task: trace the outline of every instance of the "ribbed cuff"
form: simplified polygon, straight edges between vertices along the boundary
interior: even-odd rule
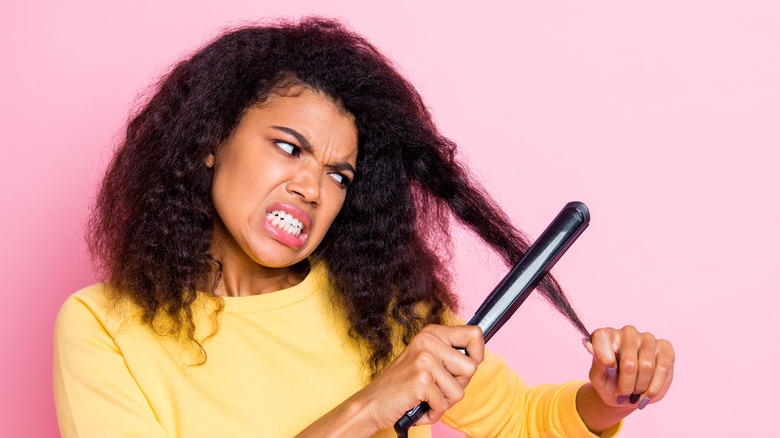
[[[598,435],[593,434],[588,428],[578,413],[576,406],[576,397],[579,390],[586,382],[569,382],[561,386],[556,397],[558,405],[553,411],[558,417],[554,423],[556,427],[560,427],[559,433],[563,436],[568,437],[588,437],[611,438],[616,436],[622,427],[622,421]]]

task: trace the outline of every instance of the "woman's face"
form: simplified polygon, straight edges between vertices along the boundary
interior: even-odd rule
[[[326,95],[307,89],[300,89],[298,95],[283,96],[273,95],[261,105],[249,108],[232,136],[219,148],[215,160],[212,199],[220,221],[215,228],[216,256],[224,263],[230,262],[251,263],[270,268],[288,267],[308,257],[320,243],[343,205],[350,181],[354,178],[358,149],[358,134],[352,117],[339,108]]]

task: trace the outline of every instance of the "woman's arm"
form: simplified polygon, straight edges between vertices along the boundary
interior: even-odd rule
[[[641,333],[632,326],[626,326],[619,330],[610,328],[597,329],[591,337],[591,341],[584,340],[585,346],[593,356],[590,377],[591,382],[579,389],[576,400],[578,412],[589,429],[595,433],[606,430],[636,410],[661,400],[665,395],[672,383],[675,357],[672,344],[665,340],[659,340],[649,333]]]
[[[60,310],[55,327],[54,346],[54,368],[53,373],[54,395],[61,436],[67,438],[106,436],[109,430],[111,437],[167,437],[143,393],[134,380],[122,355],[105,325],[97,316],[103,309],[90,308],[77,294],[69,298]],[[91,288],[102,288],[97,285]]]

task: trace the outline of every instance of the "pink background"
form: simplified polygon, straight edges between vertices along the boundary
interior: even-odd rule
[[[391,56],[423,94],[442,130],[460,144],[464,159],[519,226],[535,237],[568,200],[582,200],[591,207],[592,225],[555,269],[588,327],[633,325],[674,341],[678,357],[675,382],[666,400],[632,416],[625,424],[624,437],[693,436],[767,436],[778,433],[778,339],[773,335],[778,317],[778,286],[770,270],[778,264],[780,105],[780,3],[775,1],[525,2],[432,2],[300,1],[126,1],[33,1],[5,4],[0,19],[0,164],[2,306],[0,310],[0,421],[3,436],[38,437],[58,435],[51,392],[52,330],[56,312],[67,295],[95,281],[81,236],[88,205],[102,170],[136,97],[175,60],[207,41],[226,26],[261,17],[296,16],[311,13],[342,18]],[[531,300],[490,344],[533,384],[586,378],[589,360],[576,332],[539,298]],[[469,236],[459,234],[456,267],[467,318],[505,270]],[[444,427],[436,427],[437,437],[458,436]]]

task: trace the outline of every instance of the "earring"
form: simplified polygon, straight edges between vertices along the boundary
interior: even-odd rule
[[[207,168],[213,168],[215,164],[215,157],[213,154],[209,154],[209,155],[205,160],[205,164]]]

